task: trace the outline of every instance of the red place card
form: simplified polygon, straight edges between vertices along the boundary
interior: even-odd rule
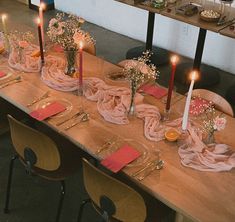
[[[136,150],[128,145],[125,145],[119,149],[115,152],[103,160],[102,159],[101,164],[110,170],[115,173],[122,169],[124,167],[129,163],[138,158],[141,154]]]
[[[7,76],[6,75],[6,73],[1,71],[0,72],[0,78]]]
[[[167,90],[164,88],[153,85],[149,85],[147,84],[143,86],[139,89],[141,90],[147,94],[151,95],[158,99],[160,99],[166,95],[167,95]]]
[[[40,108],[31,112],[30,115],[31,116],[36,119],[40,121],[41,121],[47,118],[57,114],[61,112],[65,111],[66,107],[63,105],[57,102],[54,102],[50,104],[44,108]]]

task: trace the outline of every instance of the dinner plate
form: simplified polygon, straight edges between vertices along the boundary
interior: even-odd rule
[[[141,154],[140,157],[135,160],[127,165],[129,167],[133,167],[145,164],[148,160],[150,156],[148,149],[144,144],[142,144],[135,140],[131,139],[126,139],[122,140],[120,139],[119,141],[115,141],[109,148],[103,151],[98,155],[103,159],[107,157],[125,145],[128,145],[137,150]]]
[[[69,114],[71,111],[73,107],[72,103],[69,101],[65,99],[52,98],[49,98],[45,99],[41,101],[36,105],[36,109],[43,108],[44,108],[52,103],[57,102],[65,106],[66,107],[65,111],[59,113],[51,117],[52,118],[60,118],[65,116]]]

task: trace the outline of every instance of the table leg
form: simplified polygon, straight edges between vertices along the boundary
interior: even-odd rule
[[[146,38],[146,50],[152,50],[153,34],[154,30],[155,14],[156,13],[149,12],[148,19],[147,35]]]
[[[189,84],[189,78],[188,76],[191,70],[194,69],[200,71],[200,80],[195,83],[195,87],[198,88],[202,88],[215,85],[215,84],[219,83],[220,79],[219,71],[215,68],[207,65],[201,64],[201,61],[203,53],[206,36],[207,30],[200,28],[198,38],[196,50],[194,59],[193,64],[189,62],[185,63],[182,63],[177,66],[176,74],[175,77],[176,81],[182,84]]]
[[[199,33],[197,45],[194,61],[193,65],[193,69],[195,69],[200,70],[202,55],[203,55],[203,51],[206,37],[207,30],[200,28]]]
[[[153,54],[151,58],[151,62],[157,66],[163,65],[168,63],[169,61],[169,55],[168,51],[161,48],[156,47],[152,47],[154,30],[155,14],[156,13],[150,12],[149,11],[148,17],[147,34],[146,38],[146,42],[145,46],[141,46],[133,48],[127,51],[126,58],[129,59],[136,58],[142,55],[142,53],[146,50],[151,50]]]

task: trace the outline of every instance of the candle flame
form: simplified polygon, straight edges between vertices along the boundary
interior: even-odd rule
[[[39,17],[36,19],[36,22],[39,26],[41,22],[41,21]]]
[[[194,70],[194,72],[193,70],[190,74],[190,79],[192,80],[196,80],[198,78],[199,74],[199,72]]]
[[[46,8],[46,7],[45,3],[40,3],[40,5],[39,9],[41,10],[45,10]]]
[[[83,49],[83,41],[80,41],[79,46],[80,49]]]
[[[6,14],[2,14],[2,20],[4,20],[8,17],[7,16]]]
[[[170,60],[171,60],[172,65],[173,64],[175,64],[179,61],[179,57],[177,55],[173,55]]]

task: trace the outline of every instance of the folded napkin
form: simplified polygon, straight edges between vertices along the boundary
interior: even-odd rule
[[[143,91],[145,93],[153,96],[158,99],[160,99],[166,95],[167,95],[167,90],[165,88],[159,87],[155,85],[151,85],[147,84],[143,86],[141,86],[139,90]]]
[[[55,52],[59,52],[59,53],[64,51],[62,47],[61,46],[56,44],[57,45],[53,45],[55,46],[53,47]]]
[[[7,76],[6,75],[6,73],[1,71],[0,72],[0,78]]]
[[[30,115],[31,116],[36,119],[40,121],[41,121],[47,118],[64,111],[66,108],[65,106],[57,102],[54,102],[50,104],[44,108],[40,108],[31,112]]]
[[[190,109],[189,113],[195,116],[202,114],[212,103],[209,101],[199,97],[195,97],[195,98],[191,100]]]
[[[129,163],[136,159],[141,155],[138,151],[131,147],[127,145],[125,145],[119,149],[115,152],[103,160],[101,162],[102,165],[106,167],[110,170],[115,173],[122,169],[124,167]]]

